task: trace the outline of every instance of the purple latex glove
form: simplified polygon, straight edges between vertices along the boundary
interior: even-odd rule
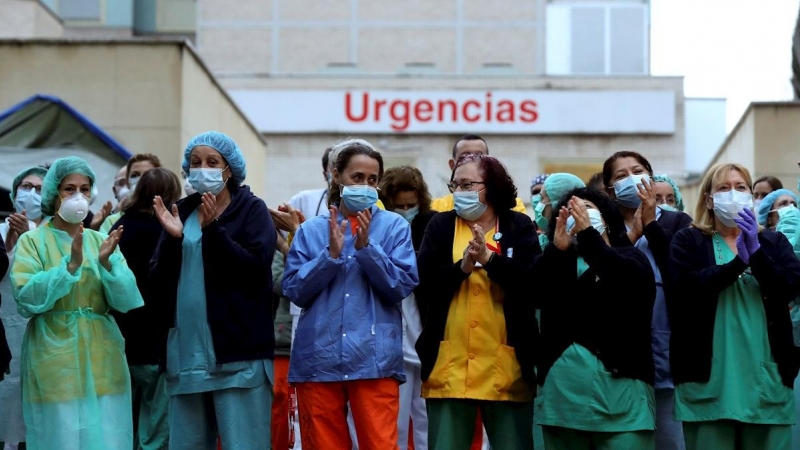
[[[744,245],[746,245],[748,256],[752,256],[760,247],[760,244],[758,240],[758,235],[759,227],[754,213],[750,209],[746,209],[738,213],[740,218],[735,220],[742,232],[740,236],[743,236]]]
[[[747,247],[745,239],[745,232],[741,232],[737,238],[736,243],[736,247],[738,252],[738,256],[745,264],[749,265],[750,254]]]

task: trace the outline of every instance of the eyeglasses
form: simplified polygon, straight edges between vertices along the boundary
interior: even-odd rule
[[[473,181],[464,181],[460,183],[452,182],[448,183],[448,187],[451,193],[455,192],[456,190],[467,191],[472,191],[474,185],[485,184],[485,182]]]
[[[35,189],[37,193],[41,194],[42,185],[34,186],[33,184],[29,183],[22,183],[18,188],[18,190],[26,191],[30,191],[34,189]]]

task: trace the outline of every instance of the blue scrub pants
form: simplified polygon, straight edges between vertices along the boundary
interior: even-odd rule
[[[170,431],[170,450],[215,450],[218,434],[221,439],[223,450],[260,450],[269,449],[271,444],[271,435],[270,418],[273,395],[271,383],[267,380],[264,384],[253,388],[233,388],[194,394],[176,395],[170,397],[169,413]]]

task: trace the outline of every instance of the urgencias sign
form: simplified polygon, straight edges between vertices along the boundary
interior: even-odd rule
[[[260,131],[266,133],[395,133],[458,134],[467,132],[493,134],[572,134],[579,133],[602,134],[669,134],[675,132],[675,95],[673,91],[551,91],[511,90],[466,91],[334,90],[233,90],[229,93]]]

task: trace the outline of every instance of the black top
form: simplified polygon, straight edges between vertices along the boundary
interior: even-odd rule
[[[231,203],[220,217],[202,230],[202,247],[206,296],[207,319],[212,337],[217,363],[273,358],[274,336],[272,314],[272,288],[271,265],[277,241],[276,231],[265,202],[252,194],[247,185],[231,189]],[[158,302],[165,307],[170,324],[174,324],[174,318],[182,260],[182,238],[175,238],[163,231],[151,262],[151,286],[158,286]],[[185,221],[201,202],[201,194],[194,194],[177,202],[181,222]]]
[[[550,368],[566,349],[575,342],[595,354],[613,376],[637,379],[652,385],[654,381],[654,367],[651,343],[651,329],[652,311],[656,293],[654,274],[646,255],[631,245],[622,247],[609,247],[595,228],[588,228],[577,234],[577,250],[574,246],[565,251],[559,250],[552,242],[534,267],[539,274],[543,289],[534,297],[541,310],[541,347],[538,365],[538,383],[543,385]],[[577,256],[582,256],[589,267],[578,279],[577,272]]]
[[[426,214],[420,213],[411,221],[411,232],[412,240],[415,251],[419,254],[425,231],[430,221],[437,213],[436,211],[431,211]],[[414,291],[422,325],[426,324],[428,313],[428,303],[423,292],[416,288]]]
[[[668,297],[670,318],[672,326],[670,360],[675,383],[696,382],[709,382],[713,350],[713,338],[718,297],[722,291],[732,285],[748,267],[737,255],[727,264],[717,265],[713,244],[713,237],[695,228],[688,228],[677,233],[673,239],[670,255],[670,268],[675,283],[676,295]],[[765,230],[758,235],[761,248],[750,257],[750,267],[753,275],[759,283],[766,315],[767,330],[771,351],[779,370],[784,385],[791,389],[800,367],[800,349],[794,346],[792,326],[788,306],[800,293],[800,263],[786,237],[781,233]]]
[[[531,275],[535,261],[541,251],[533,224],[527,215],[508,210],[499,214],[500,243],[502,255],[494,255],[489,263],[483,268],[492,282],[500,286],[504,293],[503,308],[506,325],[508,345],[514,348],[524,378],[531,384],[535,381],[534,360],[538,337],[531,287],[538,285]],[[420,282],[419,287],[428,302],[428,319],[416,344],[416,348],[422,364],[421,373],[422,380],[427,380],[436,362],[440,343],[443,339],[449,310],[453,297],[470,275],[460,269],[461,261],[453,263],[453,246],[457,213],[450,211],[437,214],[431,219],[424,236],[418,259]]]
[[[9,366],[11,359],[11,354],[8,346],[2,321],[0,321],[0,380],[2,380]],[[4,243],[2,239],[0,239],[0,281],[6,276],[9,265],[9,261]],[[2,302],[2,298],[0,296],[0,303]]]
[[[136,277],[137,286],[144,300],[144,306],[125,313],[110,312],[115,318],[125,340],[125,350],[128,363],[134,365],[152,365],[166,363],[162,360],[166,346],[168,328],[171,326],[164,313],[164,308],[159,308],[155,305],[149,276],[150,262],[163,229],[155,214],[135,212],[125,212],[110,230],[112,231],[124,225],[123,233],[118,244],[121,252],[125,258],[128,266]]]

